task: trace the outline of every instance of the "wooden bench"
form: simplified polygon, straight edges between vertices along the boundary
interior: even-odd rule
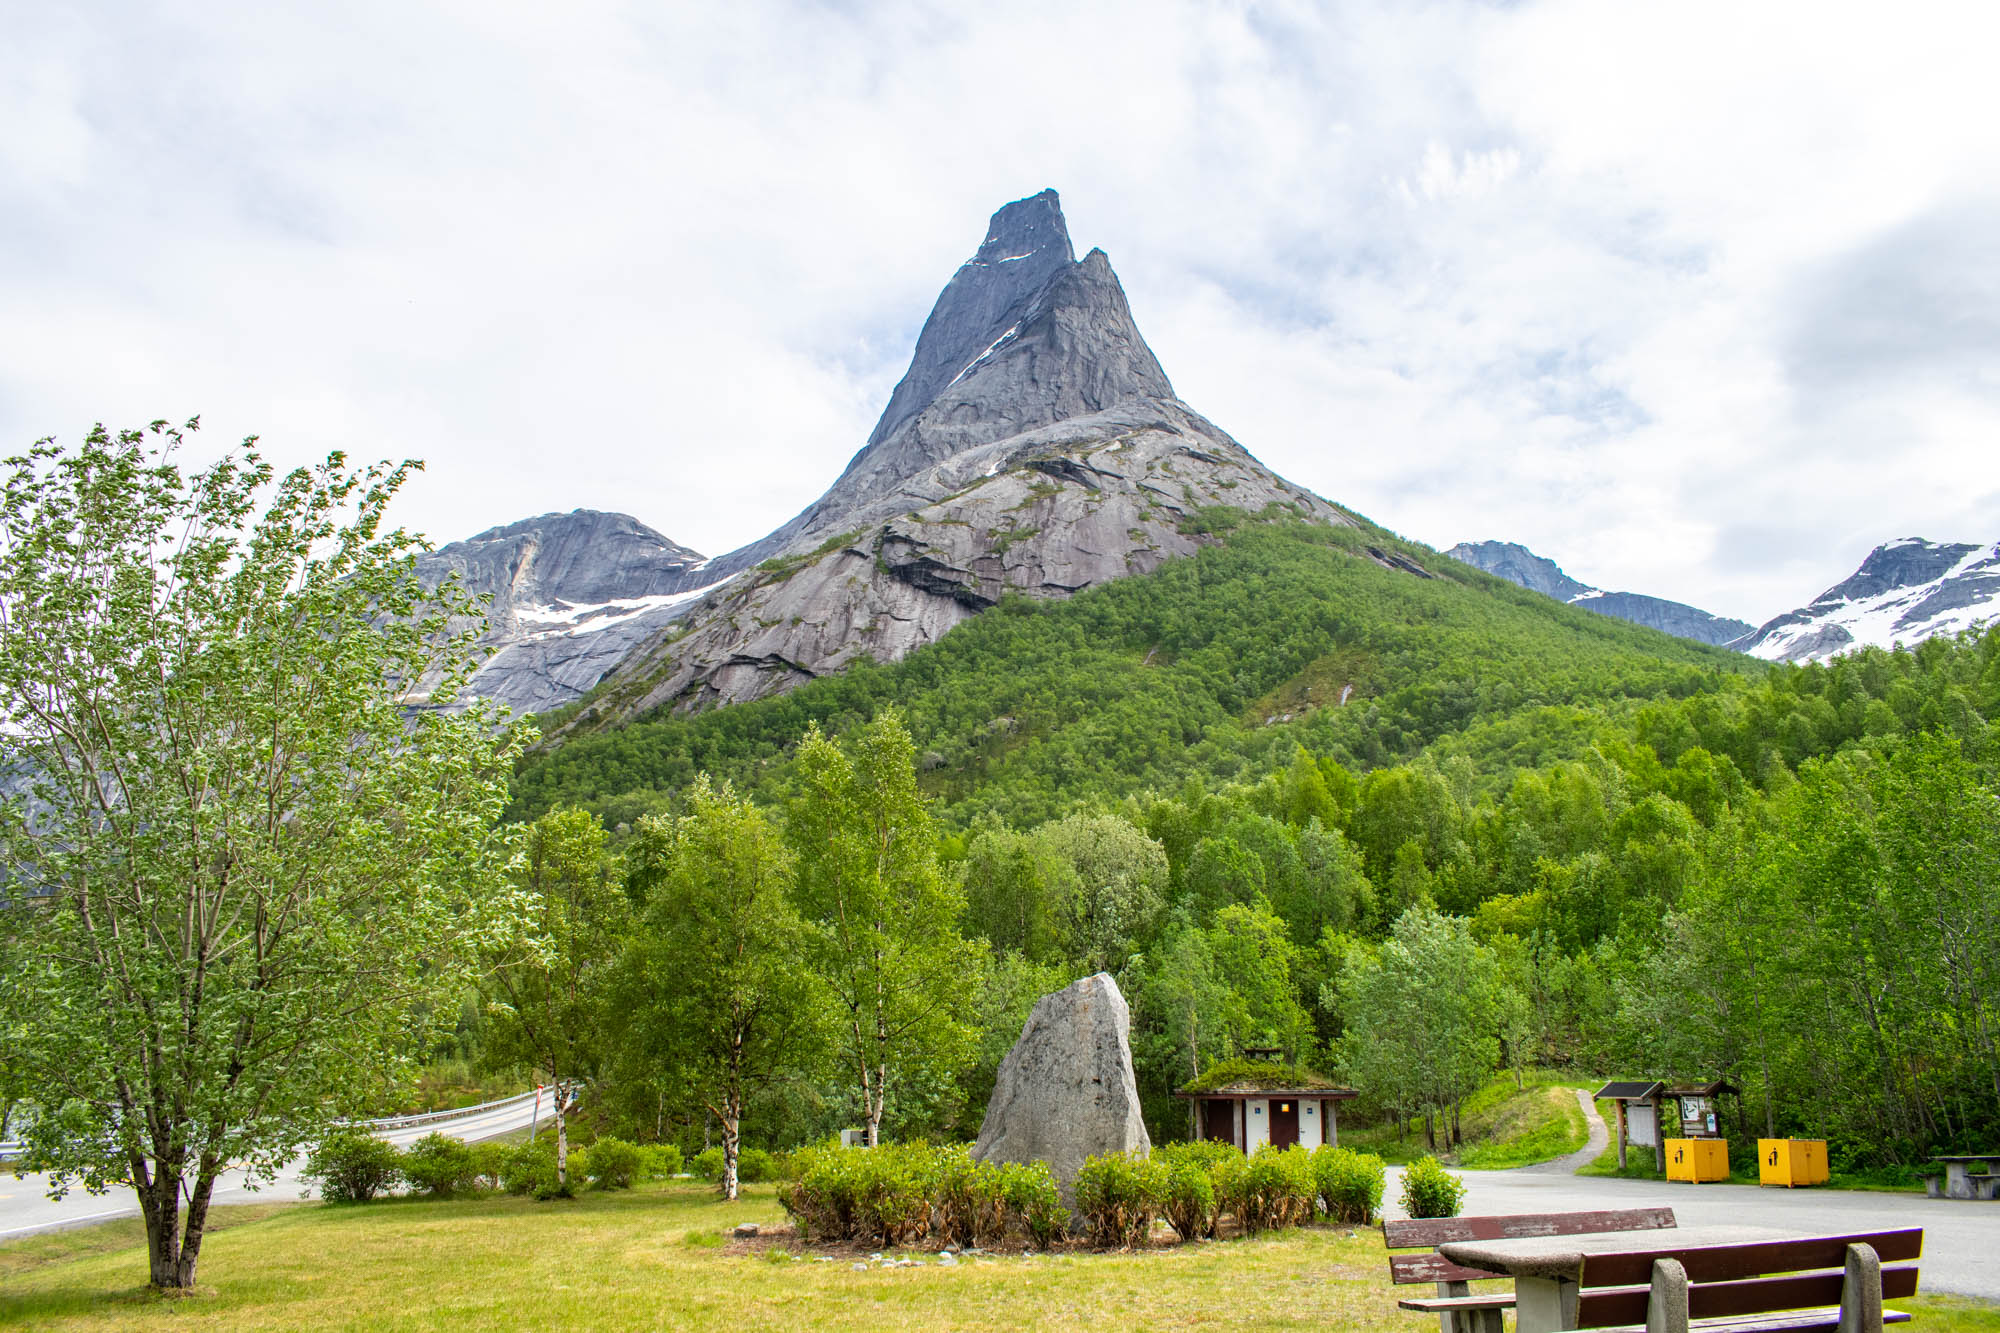
[[[1919,1271],[1914,1261],[1921,1255],[1922,1229],[1915,1229],[1681,1249],[1666,1245],[1653,1254],[1634,1252],[1585,1256],[1578,1286],[1574,1329],[1612,1329],[1619,1333],[1801,1333],[1878,1333],[1885,1325],[1909,1322],[1908,1314],[1883,1308],[1883,1301],[1915,1294]]]
[[[1612,1211],[1383,1221],[1385,1247],[1392,1250],[1434,1246],[1452,1241],[1517,1239],[1526,1237],[1669,1229],[1677,1225],[1669,1207]],[[1441,1333],[1503,1333],[1502,1312],[1516,1304],[1512,1292],[1473,1295],[1467,1283],[1486,1280],[1507,1280],[1504,1274],[1460,1266],[1435,1253],[1390,1256],[1391,1281],[1398,1285],[1426,1282],[1436,1283],[1436,1297],[1399,1299],[1400,1308],[1439,1315]]]

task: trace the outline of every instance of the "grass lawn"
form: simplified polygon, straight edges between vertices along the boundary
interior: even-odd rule
[[[1562,1080],[1560,1075],[1537,1071],[1526,1074],[1523,1088],[1517,1089],[1512,1074],[1498,1075],[1465,1101],[1459,1119],[1464,1140],[1457,1151],[1436,1154],[1444,1164],[1477,1169],[1503,1169],[1546,1161],[1581,1149],[1588,1140],[1587,1126],[1572,1089],[1599,1085]],[[1340,1129],[1340,1145],[1377,1154],[1392,1164],[1406,1164],[1428,1154],[1420,1120],[1412,1123],[1399,1141],[1395,1125]]]
[[[355,1207],[265,1204],[223,1209],[201,1259],[202,1288],[191,1298],[162,1298],[146,1292],[138,1223],[120,1222],[0,1245],[0,1326],[33,1328],[340,1329],[532,1328],[541,1331],[768,1327],[925,1328],[1131,1328],[1259,1326],[1424,1333],[1435,1320],[1397,1311],[1378,1229],[1330,1227],[1139,1253],[970,1256],[952,1268],[916,1251],[921,1266],[854,1271],[851,1254],[821,1262],[784,1248],[748,1252],[722,1235],[739,1222],[777,1223],[783,1218],[769,1186],[753,1186],[737,1204],[721,1204],[706,1186],[678,1183],[545,1205],[509,1197],[440,1202],[402,1201]],[[2000,1333],[2000,1308],[1926,1298],[1918,1327]]]

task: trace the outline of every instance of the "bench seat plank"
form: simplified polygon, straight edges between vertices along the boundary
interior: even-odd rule
[[[1838,1306],[1828,1308],[1716,1319],[1697,1320],[1690,1324],[1691,1333],[1838,1333],[1840,1313]],[[1883,1324],[1887,1325],[1911,1322],[1911,1315],[1886,1308],[1883,1312]],[[1599,1333],[1648,1333],[1646,1323],[1640,1323],[1603,1329]]]
[[[1515,1306],[1515,1297],[1510,1293],[1497,1293],[1492,1295],[1457,1297],[1414,1297],[1399,1300],[1398,1305],[1402,1309],[1431,1313],[1439,1313],[1465,1310],[1510,1309]]]

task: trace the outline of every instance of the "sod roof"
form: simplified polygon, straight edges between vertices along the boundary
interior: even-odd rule
[[[1178,1090],[1182,1096],[1209,1093],[1278,1090],[1294,1092],[1321,1090],[1346,1091],[1325,1076],[1304,1068],[1276,1063],[1237,1059],[1219,1062]]]

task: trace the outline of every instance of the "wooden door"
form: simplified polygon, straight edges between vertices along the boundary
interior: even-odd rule
[[[1280,1149],[1299,1143],[1299,1113],[1297,1100],[1273,1100],[1270,1104],[1269,1142]]]
[[[1235,1102],[1217,1099],[1202,1102],[1203,1138],[1236,1144],[1235,1119]]]

